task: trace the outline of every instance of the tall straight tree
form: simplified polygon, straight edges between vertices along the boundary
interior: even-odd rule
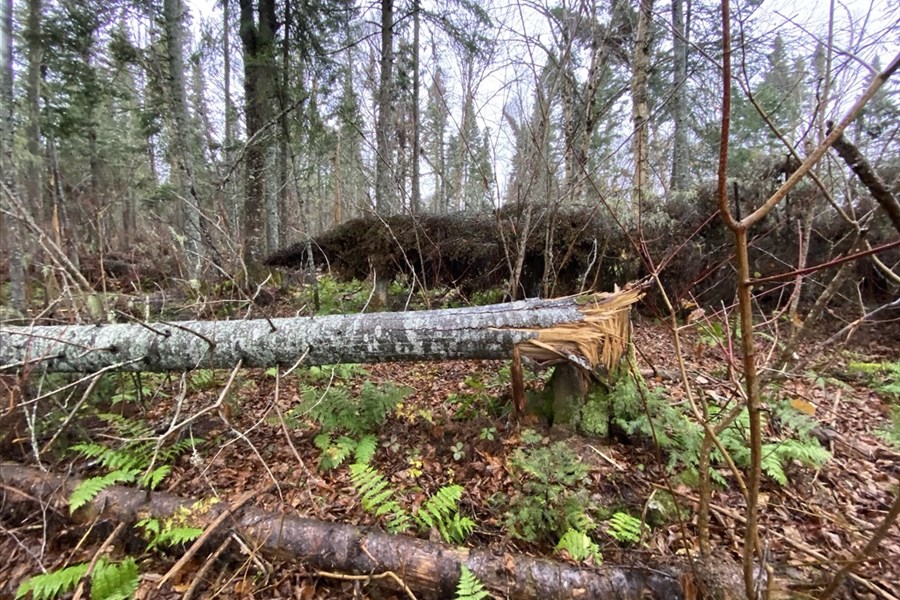
[[[376,184],[375,193],[376,210],[382,214],[390,214],[395,207],[393,176],[392,122],[393,70],[393,41],[394,9],[393,0],[381,0],[381,50],[379,83],[377,93],[377,103],[378,111],[376,127]]]
[[[11,206],[9,195],[16,193],[13,159],[14,134],[13,129],[13,84],[14,76],[12,35],[13,31],[13,0],[0,0],[0,113],[0,171],[2,175],[4,189],[0,197],[0,209]],[[11,288],[11,303],[14,309],[24,312],[25,307],[24,269],[22,255],[22,242],[16,218],[4,215],[4,210],[0,210],[0,228],[5,233],[3,243],[9,259],[9,272]],[[14,209],[9,212],[15,214]]]
[[[640,0],[639,5],[637,29],[632,60],[632,81],[631,85],[633,136],[632,141],[634,168],[633,172],[631,201],[633,214],[637,215],[649,189],[649,95],[648,86],[651,39],[650,31],[653,5],[653,0]]]
[[[687,130],[687,123],[688,101],[686,84],[687,78],[687,62],[688,32],[685,26],[684,0],[672,0],[673,67],[673,79],[672,108],[674,125],[673,134],[673,156],[670,186],[673,192],[685,192],[689,185],[689,150]]]
[[[266,250],[266,235],[263,211],[266,202],[267,184],[267,174],[266,163],[268,143],[264,130],[271,116],[271,107],[274,101],[274,85],[275,69],[274,60],[276,20],[275,0],[258,0],[256,11],[253,0],[240,0],[240,35],[242,42],[244,65],[244,99],[247,146],[245,154],[245,180],[242,257],[252,280],[259,267],[262,256]]]
[[[27,161],[25,188],[30,209],[37,213],[43,205],[41,177],[43,159],[41,149],[40,101],[41,95],[41,68],[43,49],[41,30],[43,4],[42,0],[28,0],[28,9],[27,28],[25,33],[27,53],[26,90],[26,117]]]
[[[193,279],[198,279],[202,263],[202,248],[200,224],[200,204],[188,142],[193,138],[189,129],[190,120],[185,96],[184,35],[185,30],[183,26],[184,8],[181,0],[164,0],[167,57],[168,61],[168,90],[174,124],[171,130],[171,138],[173,143],[185,228],[185,250],[189,275]]]

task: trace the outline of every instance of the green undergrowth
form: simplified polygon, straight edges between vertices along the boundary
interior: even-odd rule
[[[599,548],[590,535],[598,526],[601,510],[590,495],[590,469],[564,441],[548,444],[541,436],[527,429],[522,435],[523,445],[512,453],[509,459],[510,472],[516,484],[512,497],[505,499],[507,506],[505,525],[510,535],[530,542],[550,543],[560,551],[565,550],[577,560],[592,558],[599,563],[601,559]]]
[[[584,410],[583,423],[598,429],[605,427],[621,432],[629,438],[642,438],[658,444],[668,455],[668,469],[679,474],[684,482],[693,484],[697,481],[700,450],[704,435],[704,429],[692,416],[686,403],[673,403],[662,388],[651,388],[631,377],[624,377],[607,394],[590,398]],[[789,483],[788,470],[794,462],[809,468],[819,468],[830,458],[830,454],[811,433],[817,422],[785,401],[771,398],[763,418],[763,430],[770,433],[762,449],[762,468],[764,473],[781,486]],[[723,446],[739,468],[747,468],[750,460],[748,411],[744,408],[718,436]],[[724,457],[716,447],[711,454],[712,465],[711,476],[719,485],[727,485]],[[723,407],[710,403],[709,410],[710,420],[713,427],[730,412],[730,407]]]
[[[111,430],[116,443],[87,441],[70,446],[71,451],[100,465],[105,470],[104,474],[84,479],[73,491],[70,498],[70,508],[72,512],[92,501],[103,489],[115,484],[137,483],[143,487],[154,489],[171,473],[173,461],[186,452],[197,452],[197,447],[203,444],[203,440],[191,437],[163,443],[155,436],[155,432],[145,423],[115,414],[105,413],[98,416]]]
[[[91,600],[124,600],[133,596],[137,589],[139,581],[137,564],[134,558],[128,557],[120,562],[114,562],[101,558],[97,561],[89,578]],[[23,598],[29,595],[35,600],[51,600],[74,591],[77,586],[87,575],[89,563],[84,562],[31,577],[21,584],[17,590],[15,599]]]
[[[869,362],[851,361],[848,365],[849,373],[862,378],[869,387],[887,404],[888,416],[888,423],[877,432],[878,436],[895,449],[900,449],[900,361],[886,362]]]
[[[436,531],[446,543],[461,544],[474,531],[475,523],[470,517],[460,514],[460,502],[464,490],[462,486],[454,484],[445,485],[430,496],[416,509],[412,510],[403,504],[401,492],[378,470],[368,464],[352,464],[350,468],[352,484],[360,498],[361,505],[365,511],[384,521],[387,530],[392,533],[404,533],[414,528],[422,532]]]
[[[353,462],[367,464],[373,457],[377,448],[378,439],[376,433],[411,390],[390,383],[376,384],[367,378],[359,384],[358,379],[365,377],[369,374],[356,365],[337,365],[333,367],[312,367],[299,378],[298,391],[301,399],[299,403],[284,413],[285,424],[291,429],[308,429],[319,428],[313,442],[320,451],[319,468],[324,471],[336,468],[352,458]]]

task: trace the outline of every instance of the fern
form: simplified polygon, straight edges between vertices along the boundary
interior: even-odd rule
[[[377,448],[377,438],[373,435],[369,434],[362,437],[356,444],[354,451],[354,459],[357,464],[367,464],[371,462]]]
[[[455,593],[454,600],[482,600],[491,596],[482,583],[467,566],[462,564],[460,578]]]
[[[143,475],[140,480],[141,485],[150,489],[154,490],[171,471],[171,467],[167,465],[163,465]]]
[[[602,563],[602,556],[599,546],[583,531],[575,529],[569,529],[564,533],[556,547],[557,552],[565,552],[569,554],[574,561],[584,561],[591,558],[596,566]]]
[[[324,471],[335,469],[346,461],[354,452],[357,446],[357,442],[351,438],[346,436],[342,436],[336,441],[332,443],[330,434],[324,433],[316,437],[314,441],[316,445],[322,452],[319,462],[319,468]]]
[[[361,503],[365,511],[373,514],[377,517],[386,516],[386,528],[392,533],[400,533],[409,529],[410,523],[409,516],[396,500],[392,498],[394,492],[389,483],[379,471],[365,464],[354,464],[350,466],[351,472],[351,482],[361,499]]]
[[[577,454],[563,442],[558,442],[550,446],[527,447],[516,450],[511,457],[511,473],[521,479],[520,491],[511,498],[506,524],[513,536],[535,543],[544,537],[555,542],[570,528],[588,531],[595,526],[589,515],[596,508],[585,485],[589,469],[579,458]]]
[[[416,520],[425,528],[436,528],[449,517],[456,512],[458,503],[462,495],[463,489],[461,485],[449,485],[441,488],[424,503],[415,516]]]
[[[98,560],[91,575],[91,600],[124,600],[133,597],[139,582],[137,563],[130,557],[119,563],[113,563],[103,559]],[[87,573],[89,563],[82,563],[29,578],[18,587],[15,598],[22,598],[31,593],[33,600],[51,600],[74,589]]]
[[[60,595],[73,590],[86,573],[88,568],[88,563],[83,563],[31,577],[21,584],[17,590],[15,599],[23,598],[31,592],[33,600],[50,600]]]
[[[124,600],[133,597],[139,582],[137,563],[130,557],[117,564],[101,560],[96,563],[91,579],[91,600]]]
[[[464,489],[459,485],[449,485],[441,488],[423,504],[413,517],[422,529],[434,529],[438,531],[444,541],[450,543],[462,543],[474,529],[475,523],[470,518],[459,515],[459,503]]]
[[[641,520],[626,513],[622,512],[617,512],[612,515],[607,533],[616,540],[620,542],[636,543],[640,541],[642,535],[643,527]]]
[[[387,530],[393,533],[405,532],[414,524],[421,529],[435,529],[447,543],[461,543],[474,531],[475,521],[459,514],[458,506],[463,492],[462,486],[450,485],[442,487],[421,506],[412,516],[394,499],[395,491],[388,480],[376,469],[368,465],[356,463],[350,466],[351,474],[351,482],[359,495],[363,509],[379,518],[384,517]]]
[[[164,528],[156,538],[152,540],[147,549],[152,549],[155,547],[174,547],[194,541],[201,536],[204,530],[202,528],[179,526],[180,527]]]
[[[90,502],[103,490],[117,483],[131,483],[137,478],[139,471],[134,469],[122,471],[114,471],[103,476],[89,478],[82,481],[73,491],[69,501],[70,509],[70,513],[74,513],[78,509]]]

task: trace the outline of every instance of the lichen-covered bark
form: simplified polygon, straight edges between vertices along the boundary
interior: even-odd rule
[[[537,336],[537,332],[520,330],[545,328],[566,323],[577,323],[585,319],[575,299],[530,300],[507,304],[449,310],[228,321],[195,321],[77,326],[0,327],[0,370],[37,362],[50,371],[91,372],[110,367],[133,371],[167,371],[200,368],[232,368],[239,362],[245,367],[291,366],[302,358],[307,365],[401,361],[509,358],[515,344]]]

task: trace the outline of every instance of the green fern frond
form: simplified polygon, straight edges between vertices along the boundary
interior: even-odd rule
[[[591,531],[597,527],[596,523],[584,509],[582,505],[577,501],[567,502],[564,508],[565,514],[565,521],[568,528],[583,532],[587,532]]]
[[[204,530],[202,528],[182,526],[174,527],[164,526],[163,530],[159,534],[149,545],[150,548],[157,547],[174,547],[194,541],[201,536]]]
[[[458,513],[455,513],[452,518],[440,532],[445,541],[449,543],[462,544],[471,534],[474,530],[476,524],[474,520],[466,516],[462,516]]]
[[[143,475],[140,480],[140,485],[153,490],[165,479],[171,471],[171,467],[167,465],[163,465]]]
[[[379,509],[381,504],[394,493],[388,482],[379,471],[367,465],[361,464],[354,464],[350,466],[352,484],[360,495],[363,508],[367,511],[371,511]]]
[[[607,533],[618,541],[623,542],[636,543],[640,541],[642,533],[643,525],[640,519],[623,512],[617,512],[612,515]]]
[[[28,579],[20,585],[16,592],[15,599],[23,598],[31,592],[33,600],[51,600],[74,589],[87,572],[89,564],[84,563],[34,576]]]
[[[326,471],[334,469],[344,463],[352,454],[357,445],[356,441],[346,436],[341,436],[336,442],[324,449],[319,462],[319,466],[321,470]]]
[[[456,485],[449,485],[441,488],[425,502],[415,515],[416,520],[425,528],[436,528],[441,529],[448,519],[457,512],[458,504],[461,498],[463,490],[462,486]]]
[[[597,566],[602,563],[602,555],[599,547],[585,532],[574,529],[569,529],[563,535],[556,547],[557,552],[567,552],[574,561],[583,561],[588,559],[592,559]]]
[[[133,469],[131,470],[122,470],[114,471],[106,475],[98,477],[94,477],[83,480],[73,491],[69,500],[70,512],[73,513],[78,509],[91,501],[104,489],[118,483],[129,483],[135,481],[139,471]]]
[[[139,583],[138,568],[134,558],[129,557],[120,563],[116,564],[101,559],[95,566],[91,579],[91,600],[126,600],[133,597]]]
[[[369,434],[362,437],[357,443],[354,452],[354,458],[356,463],[361,464],[367,464],[371,462],[377,448],[377,439],[373,434]]]
[[[483,584],[466,565],[461,565],[461,571],[460,578],[455,593],[454,600],[482,600],[491,596]]]
[[[406,531],[409,527],[409,516],[396,500],[392,499],[394,491],[390,484],[378,470],[368,465],[358,463],[350,465],[352,484],[360,496],[361,503],[365,511],[370,513],[377,517],[386,517],[386,526],[389,532],[396,533]]]

